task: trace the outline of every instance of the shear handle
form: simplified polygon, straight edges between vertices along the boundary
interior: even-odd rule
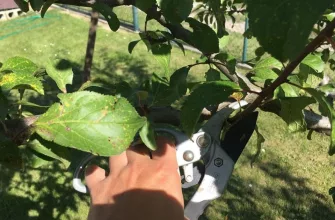
[[[203,179],[198,189],[194,195],[185,208],[184,213],[186,217],[190,220],[197,220],[203,213],[205,209],[211,201],[215,200],[221,196],[228,182],[233,171],[234,165],[234,161],[219,147],[215,147],[215,155],[208,164],[206,168],[205,174]]]

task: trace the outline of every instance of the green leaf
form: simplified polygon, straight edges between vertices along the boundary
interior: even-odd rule
[[[325,84],[327,85],[323,85],[319,87],[318,86],[318,90],[326,94],[329,93],[334,93],[335,91],[335,85],[333,84]]]
[[[24,166],[28,167],[37,168],[51,164],[53,161],[53,159],[43,155],[31,149],[26,147],[23,151],[22,156]]]
[[[192,45],[196,47],[198,49],[205,54],[219,53],[219,40],[216,33],[208,26],[192,18],[187,18],[186,21],[190,26],[193,30],[193,31],[190,38]]]
[[[23,12],[28,12],[29,10],[29,5],[27,1],[23,0],[14,0],[14,1],[19,7]]]
[[[139,133],[140,136],[144,144],[151,150],[155,151],[157,149],[156,138],[155,134],[154,129],[151,123],[147,120],[145,124],[141,129]]]
[[[334,155],[335,153],[335,110],[334,110],[332,105],[330,105],[326,99],[326,98],[323,93],[312,88],[305,88],[304,90],[314,97],[317,102],[327,111],[329,119],[330,120],[332,129],[331,134],[331,142],[328,153],[330,154],[328,155]]]
[[[272,57],[268,57],[268,58],[263,59],[257,62],[253,69],[255,71],[263,69],[276,69],[281,70],[281,69],[283,66],[283,64],[279,61],[276,59]]]
[[[182,42],[179,41],[175,39],[172,41],[177,44],[177,45],[182,51],[185,57],[186,53],[185,55],[185,49]]]
[[[79,91],[83,91],[89,88],[93,87],[104,88],[104,85],[101,83],[97,83],[90,81],[88,81],[83,84],[81,86],[78,90]]]
[[[120,26],[120,22],[116,14],[114,13],[112,8],[105,4],[103,3],[97,2],[93,4],[92,8],[94,9],[103,15],[107,21],[111,30],[113,31],[117,31],[118,30]]]
[[[58,94],[61,103],[57,103],[51,106],[48,111],[39,118],[35,123],[36,132],[43,138],[49,141],[52,141],[60,145],[73,148],[103,156],[108,156],[118,154],[125,150],[129,146],[138,130],[143,126],[146,120],[138,115],[136,111],[125,98],[119,98],[112,96],[107,96],[92,92],[84,91],[68,94]]]
[[[128,52],[131,54],[136,45],[142,40],[136,40],[138,41],[133,41],[129,43],[128,48]]]
[[[44,4],[41,10],[41,17],[44,18],[45,14],[52,4],[56,2],[58,0],[47,0]]]
[[[221,76],[220,72],[212,68],[210,68],[205,74],[206,80],[207,82],[212,81],[217,81],[221,80],[220,74]]]
[[[306,86],[316,88],[314,87],[318,86],[323,77],[323,73],[321,72],[319,73],[309,66],[303,63],[302,62],[299,66],[299,71],[298,76],[300,80],[300,83],[304,85],[304,84],[308,84],[304,86]]]
[[[335,17],[335,12],[331,12],[333,13],[326,14],[325,17],[326,17],[328,21],[332,21]]]
[[[174,72],[171,76],[170,79],[170,86],[174,91],[177,97],[176,99],[178,99],[184,95],[186,94],[187,90],[187,79],[186,81],[190,68],[188,67],[182,67]]]
[[[31,6],[34,11],[40,11],[42,6],[43,6],[44,2],[44,0],[30,0],[30,2]]]
[[[167,44],[155,44],[150,47],[155,58],[161,67],[163,67],[164,71],[164,72],[163,76],[167,78],[169,77],[169,73],[170,67],[169,69],[171,54],[171,49],[172,49],[171,45]]]
[[[192,135],[203,108],[211,105],[220,103],[228,99],[229,96],[234,92],[241,91],[239,87],[234,83],[226,81],[217,81],[215,82],[208,82],[198,86],[187,98],[181,110],[181,123],[185,132],[188,136]]]
[[[262,146],[265,141],[265,139],[263,135],[259,132],[259,129],[257,125],[255,126],[255,130],[257,137],[257,152],[253,156],[251,161],[250,163],[252,168],[253,166],[253,165],[260,156],[262,151]]]
[[[280,99],[281,105],[281,109],[279,115],[287,124],[290,132],[294,132],[305,131],[306,129],[306,124],[303,113],[303,109],[307,106],[315,102],[314,98],[308,97],[292,97],[288,98],[282,98]]]
[[[258,47],[255,51],[255,55],[258,57],[260,57],[264,55],[265,53],[264,48],[262,47]]]
[[[166,31],[158,30],[154,33],[158,34],[158,33],[162,35],[165,39],[170,41],[175,39],[174,38],[174,37],[170,32]]]
[[[316,71],[314,72],[320,73],[324,71],[325,65],[325,64],[320,56],[315,55],[311,54],[310,54],[300,63],[302,63],[308,66],[314,70]]]
[[[331,49],[327,48],[323,50],[320,57],[324,63],[327,63],[329,60],[331,56],[330,54],[330,50]]]
[[[252,80],[256,82],[266,83],[268,81],[266,79],[254,76],[250,78],[252,79]]]
[[[49,142],[44,141],[43,145],[38,139],[31,140],[33,141],[28,142],[27,147],[37,152],[38,153],[53,159],[58,160],[64,164],[67,168],[70,164],[71,163],[67,160],[61,157],[54,152],[52,151],[56,148],[64,148],[58,145],[58,147],[55,143]]]
[[[253,73],[254,72],[256,77],[265,80],[263,81],[270,79],[272,80],[277,78],[278,76],[276,72],[273,70],[281,70],[282,66],[282,65],[279,61],[272,57],[268,57],[268,58],[263,59],[256,63],[256,64],[253,69]]]
[[[29,74],[33,75],[34,72],[38,70],[38,66],[28,59],[21,57],[14,57],[7,59],[3,64],[0,70],[2,72],[12,72],[20,74]]]
[[[65,60],[49,60],[49,61],[46,68],[47,73],[56,83],[59,89],[64,93],[66,93],[67,92],[66,87],[67,84],[72,84],[73,78],[73,73],[71,65],[71,63]]]
[[[44,95],[44,91],[43,86],[40,80],[32,75],[33,74],[25,74],[9,73],[11,74],[6,74],[1,77],[0,75],[0,86],[3,92],[4,91],[8,91],[14,89],[28,89],[33,90],[43,95]]]
[[[177,24],[180,23],[186,19],[190,14],[192,10],[193,6],[193,0],[157,0],[158,4],[159,5],[164,16],[169,22]]]
[[[177,98],[174,90],[170,87],[169,82],[165,79],[162,78],[155,74],[153,74],[151,79],[152,83],[151,93],[153,94],[152,97],[153,95],[152,105],[157,106],[168,106],[172,104]]]
[[[154,5],[156,4],[156,0],[136,0],[135,5],[138,8],[145,12],[149,9]]]
[[[187,81],[186,81],[190,68],[188,67],[182,67],[174,72],[171,76],[170,79],[170,83],[167,82],[167,80],[161,78],[155,74],[153,74],[152,79],[152,86],[153,102],[152,100],[153,105],[158,106],[168,106],[186,94],[187,88]]]
[[[281,1],[283,0],[247,0],[247,8],[250,28],[262,47],[269,53],[277,59],[283,62],[287,60],[291,60],[297,57],[299,53],[301,53],[307,42],[314,25],[315,25],[327,8],[329,8],[333,5],[333,0],[325,0],[321,1],[309,0]]]
[[[291,97],[297,97],[298,95],[295,89],[295,88],[290,85],[286,83],[283,83],[285,84],[281,84],[279,87],[278,86],[274,92],[274,98],[278,98]]]
[[[7,98],[4,96],[0,88],[0,121],[5,119],[6,116],[8,112],[8,109],[9,107]]]

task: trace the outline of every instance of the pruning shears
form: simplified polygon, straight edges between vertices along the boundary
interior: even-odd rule
[[[250,114],[233,125],[222,136],[222,129],[226,120],[233,111],[241,107],[241,103],[232,103],[229,107],[221,110],[208,120],[204,126],[190,138],[182,132],[171,128],[159,128],[154,130],[161,132],[167,132],[175,138],[176,146],[176,155],[178,164],[182,171],[181,179],[183,188],[188,188],[199,184],[198,189],[185,207],[184,213],[187,218],[191,220],[197,220],[203,213],[210,202],[220,197],[224,191],[231,176],[236,162],[244,149],[252,134],[255,128],[258,115],[258,111]],[[84,193],[88,192],[87,188],[82,182],[80,178],[84,176],[84,170],[87,165],[95,156],[91,155],[84,158],[77,168],[74,174],[73,187],[78,191]],[[195,163],[201,160],[204,162],[200,165]]]

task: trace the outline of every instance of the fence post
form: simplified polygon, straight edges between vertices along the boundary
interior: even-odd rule
[[[132,6],[133,16],[133,22],[134,30],[135,32],[139,32],[140,31],[139,28],[138,13],[138,9],[134,6]]]
[[[244,37],[243,50],[242,57],[242,61],[243,63],[247,61],[247,52],[248,42],[248,38],[246,37]],[[245,31],[249,28],[249,24],[248,17],[246,17],[245,22]]]

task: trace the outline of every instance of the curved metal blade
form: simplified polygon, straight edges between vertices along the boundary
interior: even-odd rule
[[[211,136],[214,140],[219,142],[220,140],[220,136],[222,128],[224,123],[233,111],[240,108],[241,107],[247,105],[247,102],[243,100],[242,101],[233,103],[226,108],[223,109],[218,112],[208,120],[205,124],[200,130],[201,131],[205,132]]]
[[[221,146],[234,162],[236,162],[244,149],[250,138],[255,128],[257,119],[258,117],[258,112],[254,112],[244,118],[231,127],[226,133],[223,140],[221,140]]]

